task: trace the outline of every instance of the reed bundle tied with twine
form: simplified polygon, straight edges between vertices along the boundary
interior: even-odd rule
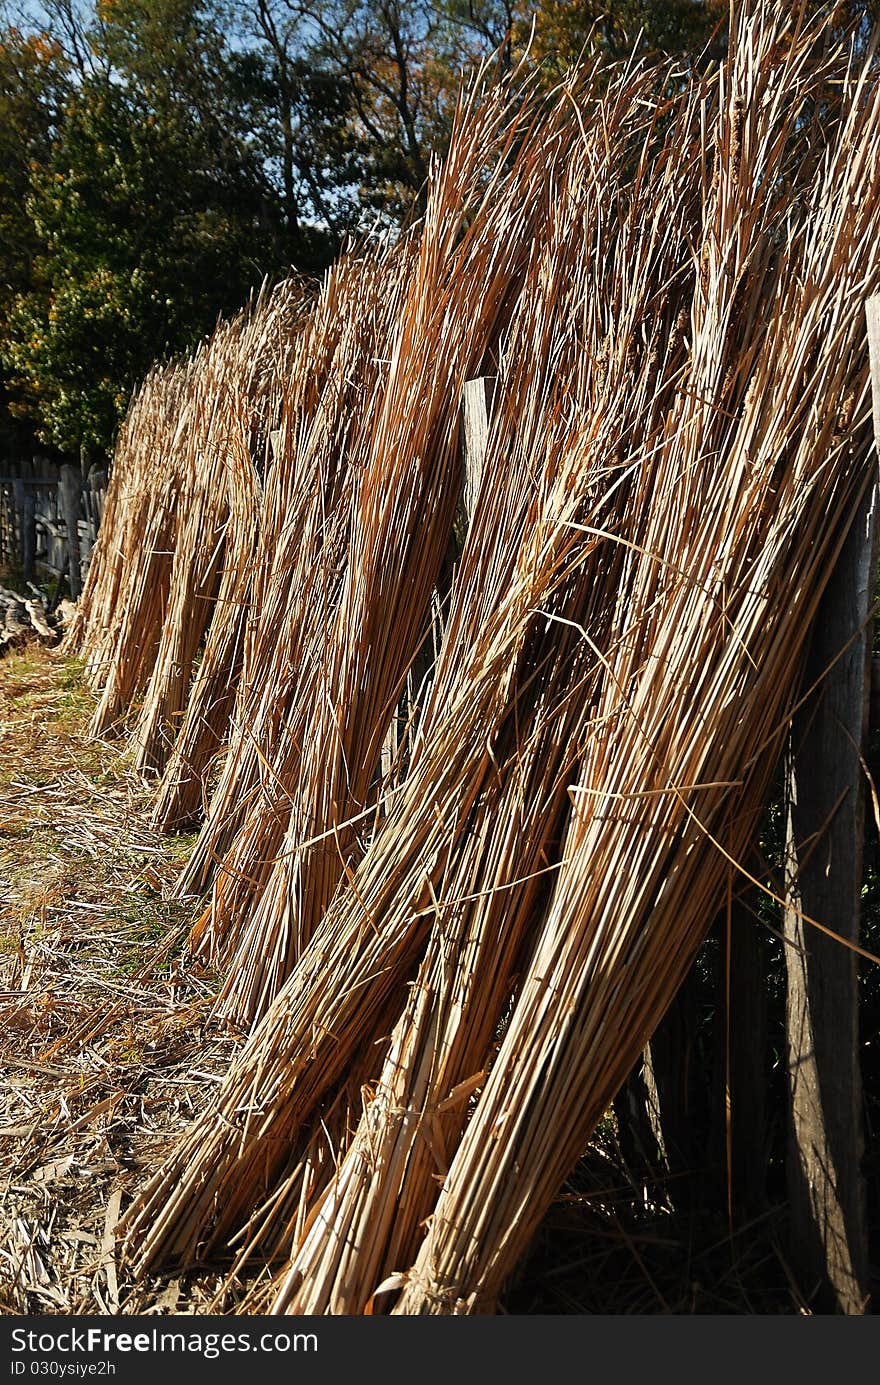
[[[84,597],[83,631],[92,669],[104,666],[106,715],[151,689],[133,731],[153,758],[169,709],[183,713],[176,775],[190,754],[188,711],[168,688],[165,661],[192,662],[195,645],[176,631],[211,583],[227,583],[208,630],[240,599],[248,619],[218,636],[213,705],[225,704],[229,745],[182,888],[212,885],[194,940],[222,965],[218,1011],[250,1028],[216,1095],[126,1212],[125,1256],[136,1270],[234,1248],[230,1283],[252,1256],[275,1267],[272,1283],[243,1304],[277,1313],[486,1312],[673,996],[724,901],[752,839],[798,689],[803,656],[819,600],[875,462],[872,448],[863,301],[880,287],[880,90],[873,42],[865,52],[785,13],[742,14],[721,69],[706,74],[638,61],[574,73],[551,97],[513,87],[462,102],[447,162],[433,171],[426,219],[398,244],[350,252],[296,320],[273,408],[274,466],[241,493],[239,515],[260,509],[259,537],[207,567],[195,533],[206,528],[207,500],[175,519],[174,560],[156,573],[120,536],[168,533],[169,478],[132,485],[146,439],[183,436],[199,361],[152,376],[135,402],[121,439],[109,517],[118,528],[122,559],[106,539]],[[478,490],[447,592],[444,565],[460,486],[457,415],[463,381],[496,376],[495,405]],[[414,708],[405,754],[383,773],[382,746],[436,609],[443,637]],[[136,610],[152,630],[150,651],[135,653],[127,634]],[[240,394],[241,459],[252,458],[250,394]],[[198,488],[198,467],[169,450],[168,470]],[[224,669],[238,671],[234,695],[221,690]],[[205,762],[195,753],[192,783],[205,784]],[[158,801],[174,821],[167,776]]]

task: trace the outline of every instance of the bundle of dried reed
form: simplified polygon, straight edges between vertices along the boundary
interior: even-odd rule
[[[576,530],[557,525],[554,546],[544,549],[545,506],[563,505],[569,520],[603,500],[607,460],[620,457],[627,432],[663,412],[657,378],[661,352],[645,347],[652,331],[671,338],[679,304],[669,287],[691,229],[680,181],[670,179],[669,224],[681,229],[665,243],[654,232],[639,261],[617,246],[618,208],[611,197],[626,155],[640,149],[640,177],[654,152],[644,140],[659,112],[636,98],[657,92],[658,75],[623,74],[602,108],[616,120],[582,149],[578,127],[564,120],[556,143],[540,137],[520,155],[545,176],[546,201],[538,220],[528,282],[505,356],[511,375],[478,502],[432,696],[410,773],[349,889],[336,898],[253,1046],[230,1077],[229,1100],[212,1131],[193,1131],[194,1145],[179,1151],[180,1170],[203,1158],[213,1169],[204,1201],[189,1188],[185,1218],[171,1190],[160,1234],[173,1228],[175,1256],[190,1254],[220,1205],[224,1208],[214,1236],[222,1236],[284,1169],[295,1132],[343,1075],[351,1059],[385,1029],[387,997],[408,980],[440,896],[482,896],[491,906],[487,940],[508,911],[526,920],[537,870],[551,857],[574,746],[560,730],[585,694],[578,677],[566,685],[571,658],[550,630],[535,644],[535,614],[569,578],[564,552],[584,547]],[[602,463],[593,475],[570,440],[584,428],[582,405],[606,388],[635,411],[621,414],[622,433],[600,431]],[[652,253],[664,259],[645,280],[645,292],[614,325],[614,312],[636,270],[649,267]],[[613,261],[618,247],[615,308],[590,292]],[[536,812],[545,816],[543,835],[521,795],[531,773]],[[589,591],[608,603],[593,573],[576,584],[581,602]],[[228,1122],[230,1108],[262,1110],[265,1119]],[[632,389],[632,370],[641,356],[649,390]],[[578,274],[585,240],[595,246],[592,272]],[[166,1202],[171,1178],[156,1180],[156,1196]],[[583,346],[598,339],[606,349],[595,360]],[[560,94],[555,118],[568,111],[571,91]],[[531,737],[532,771],[519,757]],[[516,954],[518,925],[513,925],[511,955]],[[529,834],[510,831],[528,820]],[[255,1073],[250,1054],[262,1054]]]
[[[668,73],[648,72],[614,78],[602,97],[603,123],[583,101],[584,127],[594,133],[565,153],[533,267],[501,359],[499,404],[438,671],[418,750],[444,750],[443,708],[471,687],[475,669],[508,639],[507,686],[494,728],[474,709],[492,740],[492,764],[434,889],[427,949],[359,1125],[324,1194],[290,1230],[295,1248],[272,1311],[363,1313],[391,1269],[411,1260],[468,1111],[468,1101],[490,1067],[498,1024],[509,1005],[535,916],[541,914],[568,807],[567,791],[588,709],[597,698],[603,669],[578,629],[585,625],[604,648],[613,607],[608,594],[624,579],[623,549],[611,553],[578,526],[604,524],[626,501],[631,477],[617,461],[636,427],[648,446],[659,441],[685,349],[676,324],[688,280],[675,274],[690,238],[695,207],[681,166],[667,182],[663,217],[646,217],[645,185],[626,158],[638,149],[639,170],[660,152],[649,137],[644,111],[657,112]],[[692,146],[698,127],[687,95],[664,109],[680,148]],[[584,349],[605,338],[600,363]],[[594,268],[584,263],[583,244],[594,247]],[[658,300],[656,285],[670,286]]]
[[[672,444],[657,456],[655,499],[628,606],[628,631],[609,653],[594,737],[581,763],[559,876],[522,989],[492,1072],[449,1170],[415,1263],[391,1284],[403,1288],[395,1313],[468,1313],[490,1307],[556,1190],[678,985],[748,846],[784,722],[796,695],[798,666],[820,593],[870,467],[862,297],[880,281],[870,246],[880,207],[876,160],[880,92],[867,71],[846,80],[848,106],[801,208],[790,207],[783,241],[766,267],[763,312],[749,313],[743,303],[758,252],[755,206],[774,196],[780,133],[802,114],[801,87],[812,36],[793,41],[782,65],[773,62],[779,35],[759,18],[741,29],[719,122],[717,177],[707,209],[702,292],[695,306],[693,350]],[[665,564],[659,589],[657,555],[673,552],[680,569]]]
[[[234,1237],[241,1251],[281,1262],[273,1312],[485,1312],[672,997],[746,853],[798,686],[800,663],[824,585],[872,466],[862,303],[880,284],[872,253],[880,215],[874,46],[859,59],[781,8],[741,15],[720,73],[696,77],[630,66],[560,90],[535,123],[527,101],[507,127],[499,104],[472,108],[462,120],[423,229],[374,271],[394,285],[364,336],[389,343],[389,371],[369,376],[359,340],[338,348],[367,386],[362,419],[347,432],[334,399],[322,410],[303,380],[292,381],[283,466],[271,478],[232,750],[189,881],[204,880],[217,853],[225,860],[200,936],[230,963],[223,1008],[257,1023],[218,1091],[125,1217],[126,1255],[142,1267],[164,1258],[185,1264]],[[376,760],[404,677],[418,645],[456,499],[454,408],[464,379],[490,350],[498,378],[496,415],[434,675],[406,766],[377,812]],[[347,274],[370,276],[346,263],[329,279],[308,340],[330,378],[334,300]],[[327,439],[339,439],[344,462],[332,474]]]
[[[431,596],[447,546],[460,486],[457,403],[465,380],[492,346],[527,257],[545,175],[536,146],[527,140],[511,161],[512,144],[526,133],[527,105],[512,118],[503,90],[481,105],[462,105],[448,160],[436,179],[390,344],[390,361],[364,442],[363,463],[350,516],[349,544],[338,602],[311,658],[299,663],[300,680],[287,714],[286,735],[299,752],[291,779],[269,766],[288,802],[268,807],[278,820],[279,806],[287,807],[287,846],[264,882],[261,851],[276,845],[263,813],[247,822],[224,867],[204,929],[222,935],[225,949],[236,949],[221,998],[222,1012],[247,1023],[260,1016],[282,985],[322,915],[341,876],[352,869],[360,848],[352,824],[368,807],[380,751],[406,673],[421,642]],[[547,123],[541,132],[545,158],[553,136]],[[264,636],[277,642],[277,624],[264,625]]]
[[[227,862],[214,896],[221,899],[239,887],[244,905],[277,853],[303,748],[296,712],[308,704],[307,684],[339,602],[353,508],[363,472],[358,465],[386,373],[392,328],[408,278],[411,255],[409,246],[387,244],[345,256],[329,273],[281,382],[282,402],[274,446],[277,462],[270,473],[262,509],[261,536],[254,559],[253,597],[229,749],[199,838],[180,886],[183,891],[206,884],[218,859]],[[195,933],[214,956],[223,953],[224,931],[216,903]],[[222,917],[238,918],[231,900]]]

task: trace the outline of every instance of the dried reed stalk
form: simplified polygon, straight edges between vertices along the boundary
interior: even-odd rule
[[[235,1186],[248,1189],[241,1165],[250,1156],[267,1181],[278,1171],[275,1156],[285,1161],[292,1133],[341,1074],[348,1055],[364,1044],[384,1013],[385,998],[417,954],[432,912],[431,889],[441,887],[456,840],[482,791],[489,794],[483,813],[489,818],[495,805],[495,742],[511,713],[511,679],[520,661],[537,600],[534,576],[527,565],[518,587],[510,590],[510,575],[522,560],[523,537],[535,519],[536,483],[529,451],[511,477],[519,476],[519,491],[487,486],[485,531],[468,546],[475,566],[464,607],[451,617],[448,638],[450,678],[444,673],[445,646],[433,699],[439,722],[428,753],[427,740],[351,888],[328,913],[272,1017],[261,1031],[273,1072],[259,1071],[262,1107],[264,1083],[279,1083],[269,1124],[262,1131],[257,1122],[248,1122],[249,1152],[223,1121],[212,1136],[200,1133],[218,1180],[225,1178],[230,1158],[239,1160]],[[521,397],[512,399],[505,440],[515,438],[523,423],[522,405],[529,404],[536,417],[548,417],[540,381],[528,367],[527,343],[542,352],[547,379],[557,375],[556,344],[539,323],[534,328],[528,303],[520,327],[538,340],[518,340],[514,350],[525,371]],[[544,298],[561,293],[565,264],[553,265],[552,250],[545,264]],[[584,372],[587,389],[591,375],[579,332],[569,329],[568,354]],[[589,312],[589,300],[577,282],[560,315],[565,323],[572,307],[582,316]],[[563,373],[549,416],[571,407],[570,383]],[[245,1067],[230,1078],[234,1106],[243,1109],[242,1087],[254,1079]],[[567,120],[568,137],[555,151],[560,175],[579,135]],[[527,150],[530,165],[548,169],[548,141],[544,139]],[[556,214],[563,223],[575,220],[568,253],[578,248],[578,219],[563,201]],[[224,1193],[223,1235],[240,1209]],[[539,590],[542,597],[560,574],[552,565]],[[437,819],[426,818],[422,805],[435,801]],[[459,620],[467,622],[456,646],[452,634]],[[568,109],[568,93],[559,100],[557,115]],[[294,1084],[305,1064],[309,1081]],[[180,1154],[183,1163],[190,1163],[193,1150]],[[364,983],[372,976],[376,979],[364,995]],[[475,708],[485,708],[482,720],[475,717]],[[191,1222],[200,1215],[194,1204]]]
[[[331,273],[301,341],[282,414],[280,462],[269,477],[229,753],[186,884],[204,883],[223,860],[198,938],[229,966],[222,1010],[256,1024],[216,1095],[138,1197],[124,1220],[125,1255],[141,1269],[162,1259],[187,1264],[233,1239],[239,1254],[281,1263],[273,1312],[485,1312],[672,997],[747,850],[792,703],[812,619],[871,464],[863,301],[880,279],[871,257],[878,220],[877,136],[880,99],[870,63],[831,45],[826,28],[775,9],[741,16],[720,74],[689,77],[632,66],[556,93],[535,123],[527,101],[512,128],[492,102],[464,115],[424,226],[403,249]],[[456,498],[455,409],[464,376],[483,367],[487,351],[499,378],[497,415],[432,680],[404,766],[382,789],[376,772],[382,742],[422,633]],[[328,388],[333,360],[347,362],[364,393],[356,420]],[[388,369],[370,372],[369,343],[388,342]]]
[[[275,452],[268,441],[279,423],[283,394],[310,299],[305,286],[291,279],[275,289],[264,304],[259,302],[244,324],[234,360],[229,362],[223,376],[221,396],[226,395],[213,441],[225,473],[227,519],[223,542],[222,573],[200,663],[186,701],[182,722],[157,793],[153,813],[155,824],[166,829],[191,825],[205,805],[207,776],[228,735],[230,714],[241,669],[245,626],[250,609],[255,553],[262,517],[262,487],[271,471]]]
[[[390,363],[373,421],[351,523],[349,548],[339,602],[314,658],[302,665],[305,676],[289,716],[293,743],[310,749],[299,757],[289,795],[286,845],[263,888],[253,889],[253,828],[246,833],[244,861],[234,848],[230,857],[235,874],[220,876],[210,920],[237,947],[220,1000],[221,1013],[246,1023],[258,1018],[275,996],[310,937],[343,874],[351,870],[359,853],[358,837],[349,824],[367,809],[382,746],[405,675],[419,646],[433,590],[447,546],[460,487],[457,402],[465,380],[492,345],[527,253],[542,180],[534,149],[506,166],[515,137],[523,137],[527,106],[512,123],[503,91],[480,106],[462,105],[449,157],[431,192],[412,274],[391,341]],[[470,286],[478,279],[482,291],[475,301]],[[484,187],[487,165],[496,169]]]
[[[754,208],[772,194],[778,136],[795,110],[812,35],[792,43],[781,68],[772,59],[777,35],[759,19],[741,29],[719,124],[718,177],[707,211],[703,296],[694,308],[693,364],[674,444],[657,457],[656,505],[629,606],[630,637],[612,652],[595,737],[582,762],[559,876],[524,985],[485,1089],[454,1158],[414,1265],[391,1283],[403,1289],[394,1313],[473,1313],[490,1307],[546,1208],[680,982],[726,890],[730,871],[747,850],[784,723],[796,694],[797,671],[822,588],[870,466],[861,302],[880,277],[868,249],[880,194],[875,163],[880,95],[867,73],[848,84],[849,107],[798,218],[789,217],[777,264],[767,263],[764,321],[744,314],[737,297],[753,264]],[[655,552],[687,557],[683,572],[667,566],[658,604]]]
[[[468,1102],[490,1068],[497,1026],[511,999],[524,945],[544,905],[568,805],[568,788],[587,709],[597,697],[602,667],[577,631],[584,623],[599,637],[614,608],[607,595],[623,577],[623,549],[611,554],[595,538],[583,539],[577,524],[601,525],[626,502],[630,477],[618,463],[635,428],[645,440],[659,440],[685,350],[677,323],[686,281],[676,273],[693,230],[694,203],[682,165],[666,184],[662,218],[651,188],[644,206],[645,168],[661,150],[649,136],[654,117],[674,120],[678,147],[694,146],[698,130],[691,99],[681,98],[665,109],[659,96],[669,73],[622,73],[604,91],[600,114],[583,101],[583,125],[592,134],[562,153],[533,266],[500,364],[500,404],[483,469],[483,482],[463,558],[423,739],[445,744],[442,709],[446,699],[465,692],[484,651],[487,624],[498,640],[519,632],[519,657],[511,664],[504,720],[492,742],[493,768],[435,888],[428,946],[384,1064],[347,1152],[321,1199],[314,1201],[273,1305],[274,1312],[364,1312],[390,1270],[412,1258],[468,1111]],[[593,264],[585,263],[584,244],[593,247]],[[676,284],[658,297],[655,286]]]
[[[381,391],[395,318],[412,263],[409,246],[386,247],[351,254],[334,267],[306,324],[282,384],[283,394],[275,445],[277,462],[268,479],[259,544],[254,560],[253,593],[229,748],[199,839],[181,883],[183,891],[205,886],[219,859],[226,865],[215,891],[215,902],[196,931],[195,940],[214,956],[224,956],[226,914],[232,928],[239,920],[231,897],[224,913],[216,904],[239,887],[244,908],[278,851],[302,752],[301,708],[306,705],[310,669],[321,659],[328,627],[338,606],[354,508],[363,470],[357,466]]]

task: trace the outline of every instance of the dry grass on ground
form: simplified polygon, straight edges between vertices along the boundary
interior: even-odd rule
[[[7,1313],[205,1312],[213,1296],[216,1278],[197,1276],[184,1285],[155,1280],[134,1294],[116,1276],[112,1235],[121,1204],[207,1097],[229,1061],[236,1039],[206,1025],[212,977],[184,956],[183,940],[190,921],[187,905],[165,899],[190,842],[160,837],[147,826],[146,794],[120,747],[87,739],[85,728],[94,703],[81,684],[78,667],[55,652],[34,648],[3,660],[0,670],[0,1003],[2,1086],[0,1128],[6,1171],[0,1194],[0,1311]]]
[[[163,837],[148,826],[149,796],[121,744],[90,740],[86,730],[95,700],[84,689],[77,663],[37,646],[0,661],[0,1125],[6,1172],[0,1188],[0,1314],[231,1313],[262,1272],[256,1265],[235,1294],[224,1288],[220,1269],[147,1279],[135,1288],[116,1268],[113,1231],[135,1188],[210,1095],[236,1048],[236,1036],[207,1020],[217,981],[183,946],[192,910],[167,898],[192,839]],[[566,1190],[551,1208],[528,1258],[500,1307],[515,1314],[714,1312],[798,1312],[799,1296],[788,1278],[773,1215],[730,1244],[721,1228],[693,1238],[660,1207],[648,1208],[618,1160],[612,1128],[606,1124]]]

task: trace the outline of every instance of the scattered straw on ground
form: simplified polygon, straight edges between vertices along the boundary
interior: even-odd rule
[[[185,903],[166,899],[192,839],[161,837],[148,826],[148,795],[121,746],[89,739],[86,729],[93,707],[76,663],[55,652],[34,647],[0,661],[0,919],[2,923],[0,990],[2,1097],[0,1131],[7,1169],[0,1191],[0,1312],[8,1314],[234,1313],[241,1299],[260,1291],[259,1266],[232,1293],[219,1266],[180,1277],[150,1276],[134,1289],[117,1265],[114,1227],[137,1187],[195,1113],[204,1106],[236,1048],[237,1039],[207,1019],[217,979],[187,955],[184,942],[192,914]],[[658,1206],[651,1207],[614,1152],[613,1134],[606,1129],[548,1214],[529,1257],[500,1305],[500,1311],[521,1314],[803,1311],[778,1246],[778,1213],[729,1242],[722,1228],[683,1232]]]
[[[118,747],[88,740],[84,729],[93,704],[74,665],[53,651],[33,649],[8,657],[0,667],[0,1012],[3,1078],[0,1128],[7,1169],[0,1193],[0,1311],[8,1313],[206,1312],[218,1281],[197,1274],[184,1284],[156,1279],[133,1293],[117,1275],[114,1257],[114,1224],[132,1189],[206,1100],[229,1061],[236,1039],[206,1023],[214,979],[184,955],[183,941],[190,921],[187,905],[165,899],[189,841],[159,836],[147,826],[146,793]]]

